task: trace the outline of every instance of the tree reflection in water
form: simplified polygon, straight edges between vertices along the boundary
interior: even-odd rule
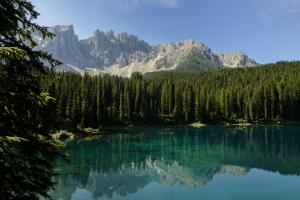
[[[236,176],[244,176],[251,168],[256,168],[279,173],[283,175],[300,175],[300,127],[295,125],[273,126],[260,126],[243,127],[235,126],[209,126],[198,129],[189,127],[149,128],[134,128],[129,130],[115,131],[110,134],[95,139],[75,141],[65,148],[70,157],[69,163],[59,159],[56,164],[56,170],[58,174],[54,179],[57,184],[54,190],[49,193],[55,199],[70,199],[78,187],[91,192],[93,198],[100,198],[105,196],[111,198],[115,194],[123,196],[133,193],[153,182],[165,185],[177,185],[187,187],[199,187],[211,181],[215,175],[224,173]]]

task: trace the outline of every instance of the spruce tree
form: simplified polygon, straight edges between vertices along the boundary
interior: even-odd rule
[[[49,70],[45,67],[44,63],[48,63],[50,68],[59,63],[52,59],[47,53],[33,50],[35,45],[31,33],[35,32],[43,37],[50,37],[51,35],[46,28],[38,25],[31,20],[38,18],[38,14],[35,10],[33,5],[28,0],[4,0],[0,2],[0,97],[0,186],[0,199],[37,199],[41,196],[48,197],[47,192],[53,184],[51,180],[51,175],[53,175],[53,163],[54,159],[57,154],[55,146],[50,141],[49,131],[47,128],[53,117],[51,112],[47,113],[47,107],[48,103],[54,100],[47,94],[42,92],[41,81],[50,75]]]

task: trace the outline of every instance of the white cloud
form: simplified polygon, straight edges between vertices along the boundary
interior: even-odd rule
[[[93,2],[98,1],[98,3],[109,5],[107,4],[112,4],[119,7],[119,8],[126,9],[126,10],[138,7],[144,5],[158,5],[163,6],[169,8],[174,8],[178,6],[180,0],[108,0],[93,0],[95,1]]]
[[[276,8],[278,8],[282,11],[285,11],[289,13],[295,13],[300,12],[300,0],[273,0],[275,4],[275,6],[279,6]]]
[[[158,3],[159,3],[164,6],[171,7],[176,7],[178,5],[179,1],[180,0],[148,0],[151,1]]]
[[[269,17],[275,14],[281,13],[285,13],[292,14],[300,13],[300,0],[256,0],[254,4],[259,15],[267,17],[269,16]]]

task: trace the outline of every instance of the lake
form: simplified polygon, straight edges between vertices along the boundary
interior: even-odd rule
[[[65,200],[94,199],[163,200],[192,200],[196,199],[213,200],[256,200],[260,199],[265,200],[300,199],[300,125],[253,125],[249,126],[206,126],[201,128],[183,127],[140,127],[120,130],[98,137],[73,141],[65,148],[70,157],[69,163],[62,160],[56,162],[55,170],[58,174],[53,178],[56,183],[55,189],[49,192],[52,198]]]

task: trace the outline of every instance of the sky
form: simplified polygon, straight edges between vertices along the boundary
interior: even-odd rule
[[[112,29],[115,33],[126,32],[136,35],[140,38],[153,45],[165,42],[175,42],[179,40],[190,39],[204,43],[208,46],[215,52],[220,52],[241,51],[258,62],[263,63],[275,62],[281,60],[300,60],[300,0],[50,0],[31,0],[40,14],[36,22],[44,26],[65,25],[74,24],[75,33],[82,39],[90,37],[96,29],[107,31]]]

